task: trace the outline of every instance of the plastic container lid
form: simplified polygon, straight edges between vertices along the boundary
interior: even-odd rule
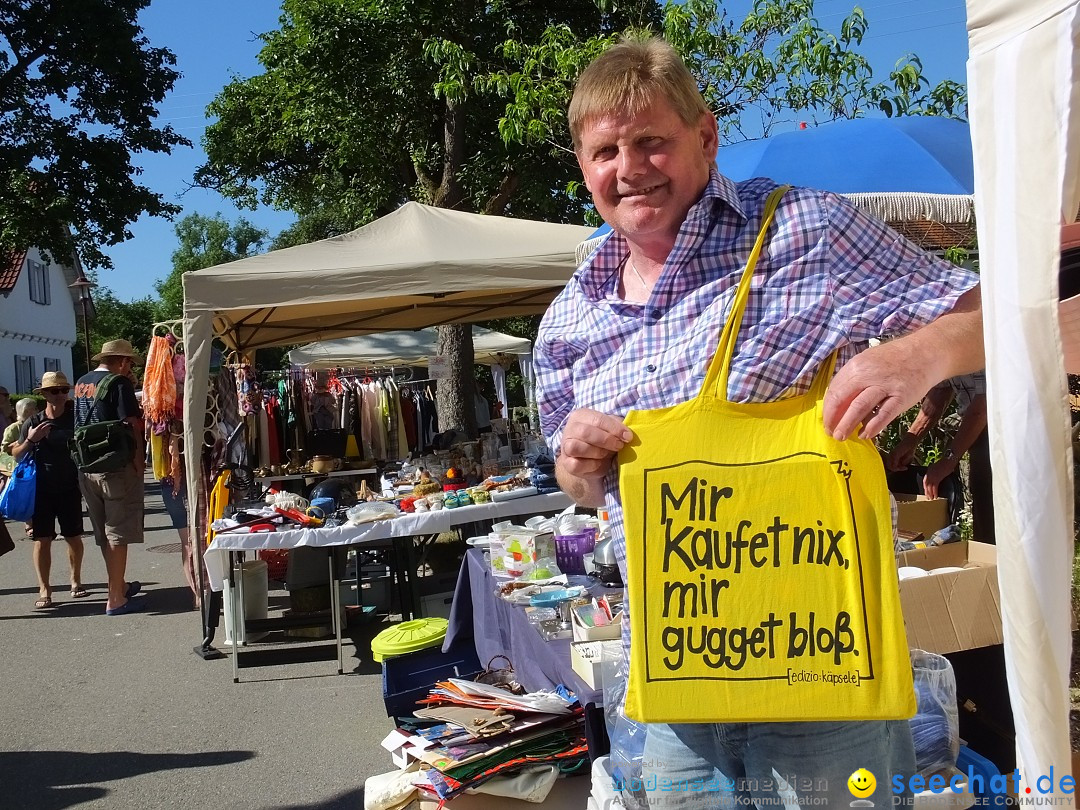
[[[441,644],[447,632],[448,620],[444,618],[432,617],[412,620],[393,626],[379,633],[370,643],[374,661],[381,662],[387,658],[411,653]]]
[[[563,601],[581,596],[583,589],[580,587],[556,590],[537,594],[531,597],[530,601],[530,605],[536,607],[548,607],[553,606]]]

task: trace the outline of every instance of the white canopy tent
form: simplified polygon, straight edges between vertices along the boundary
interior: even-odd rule
[[[184,439],[186,448],[202,447],[206,431],[216,432],[216,419],[207,413],[208,380],[212,340],[216,335],[241,358],[259,348],[385,332],[543,312],[575,270],[574,248],[592,232],[591,228],[465,213],[409,202],[391,214],[342,236],[273,252],[185,274],[183,333],[187,364],[184,386]],[[199,491],[200,452],[186,453],[188,492]],[[196,526],[194,496],[191,502],[191,526]]]
[[[311,369],[327,369],[341,367],[358,367],[379,365],[426,366],[437,351],[437,332],[433,327],[412,331],[396,331],[307,344],[287,353],[290,365]],[[508,356],[532,353],[532,344],[529,340],[473,326],[474,362],[487,365],[500,362]]]
[[[288,352],[288,359],[291,366],[316,370],[343,367],[387,366],[427,366],[437,353],[438,333],[433,327],[419,330],[387,332],[308,344]],[[506,384],[506,370],[516,358],[520,361],[523,373],[531,376],[530,363],[532,343],[528,340],[473,325],[474,363],[490,366],[498,399],[502,403],[507,403]]]
[[[1060,225],[1076,219],[1080,195],[1080,17],[1076,0],[967,0],[969,44],[968,81],[975,169],[976,211],[983,290],[990,440],[994,480],[994,502],[1007,674],[1015,722],[1018,763],[1022,775],[1021,798],[1038,777],[1054,774],[1054,802],[1073,806],[1073,794],[1059,791],[1060,776],[1071,773],[1069,728],[1070,596],[1073,550],[1073,487],[1066,385],[1057,312]]]

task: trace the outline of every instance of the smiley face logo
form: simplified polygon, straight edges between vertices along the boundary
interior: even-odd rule
[[[860,768],[851,774],[848,780],[848,787],[851,794],[857,798],[866,798],[870,796],[874,793],[876,786],[876,778],[871,772],[864,768]]]

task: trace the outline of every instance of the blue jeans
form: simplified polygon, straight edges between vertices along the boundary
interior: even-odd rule
[[[174,529],[182,529],[188,527],[187,514],[186,483],[182,478],[178,494],[173,495],[173,484],[170,478],[166,478],[161,481],[161,494],[164,506],[170,517]]]
[[[915,755],[908,721],[875,721],[871,722],[815,722],[649,725],[643,753],[642,781],[649,807],[689,810],[693,808],[747,808],[759,800],[760,808],[783,807],[794,810],[800,807],[861,807],[892,808],[894,795],[910,800],[910,792],[892,794],[892,776],[902,775],[906,791],[909,777],[915,772]],[[862,767],[873,773],[877,783],[874,793],[853,806],[856,797],[848,791],[848,776]]]

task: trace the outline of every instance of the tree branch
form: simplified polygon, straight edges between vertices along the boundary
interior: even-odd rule
[[[45,43],[41,44],[27,53],[19,56],[15,64],[0,76],[0,97],[7,97],[12,90],[12,86],[20,75],[25,75],[31,65],[47,53],[50,49]],[[18,107],[18,103],[10,105],[6,105],[1,109],[5,112],[10,112]]]
[[[436,192],[433,204],[438,207],[457,208],[464,198],[460,177],[460,171],[463,165],[466,145],[465,118],[463,108],[456,102],[447,98],[443,129],[444,146],[443,174],[441,184]]]
[[[520,174],[509,169],[504,175],[495,194],[490,197],[484,206],[482,213],[490,215],[500,215],[505,211],[510,201],[520,185]]]

